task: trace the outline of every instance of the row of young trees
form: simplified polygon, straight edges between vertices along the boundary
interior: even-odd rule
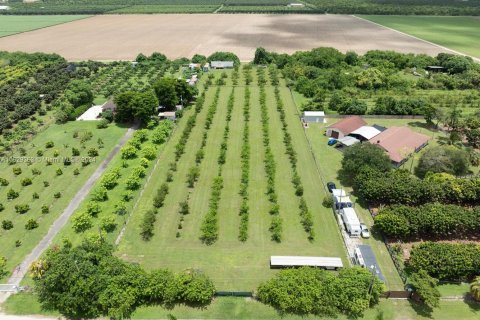
[[[249,183],[250,159],[250,136],[249,132],[250,110],[250,90],[248,86],[245,89],[243,112],[244,123],[243,136],[243,142],[241,152],[241,171],[240,194],[242,198],[239,214],[241,218],[240,223],[238,239],[244,243],[248,238],[249,209],[248,201],[249,197],[248,189]]]
[[[282,238],[282,232],[283,228],[282,223],[282,219],[280,216],[280,207],[278,203],[278,197],[275,184],[276,170],[276,165],[273,152],[270,146],[269,117],[266,102],[265,86],[266,82],[264,69],[258,67],[257,72],[257,79],[260,90],[259,100],[261,111],[261,119],[262,125],[263,141],[265,156],[264,163],[267,180],[267,188],[266,192],[270,205],[269,212],[272,218],[269,230],[271,233],[271,239],[277,242],[281,242]]]
[[[414,207],[402,205],[389,206],[381,209],[375,217],[375,227],[382,231],[386,236],[405,240],[423,238],[462,238],[472,236],[478,236],[480,229],[480,207],[466,208],[461,206],[436,203],[429,203]]]
[[[303,196],[304,190],[301,180],[297,170],[297,154],[293,147],[292,138],[288,130],[288,126],[286,118],[286,114],[283,102],[280,96],[278,85],[276,85],[274,91],[276,103],[276,108],[279,114],[282,125],[283,137],[283,141],[286,149],[286,153],[288,156],[290,161],[292,173],[292,179],[291,181],[295,190],[295,194],[299,199],[299,206],[301,223],[311,242],[315,237],[313,226],[313,217]],[[277,67],[270,67],[269,71],[272,81],[278,84]]]
[[[224,129],[223,138],[220,146],[220,150],[217,162],[219,166],[218,175],[213,179],[213,183],[211,189],[211,194],[209,202],[209,209],[203,220],[200,228],[201,234],[200,238],[205,244],[210,245],[214,243],[218,238],[218,208],[221,196],[221,192],[223,188],[222,168],[225,163],[230,129],[230,125],[234,103],[234,99],[235,87],[233,87],[227,103],[226,124]]]
[[[67,240],[62,248],[56,246],[49,250],[45,256],[33,263],[30,269],[30,273],[34,280],[35,292],[43,309],[58,312],[67,318],[84,319],[103,317],[114,319],[130,318],[138,307],[146,305],[160,305],[170,306],[176,304],[188,304],[205,305],[210,303],[216,290],[212,281],[203,273],[193,270],[186,270],[176,274],[166,269],[160,269],[147,272],[138,265],[125,262],[113,254],[113,247],[96,237],[86,238],[80,246],[74,248]]]
[[[185,146],[196,123],[197,116],[203,108],[205,101],[205,91],[197,98],[194,110],[195,111],[187,120],[181,136],[175,147],[175,160],[169,164],[169,169],[166,175],[166,181],[159,187],[153,200],[153,203],[151,208],[145,211],[140,226],[140,235],[144,241],[148,241],[154,236],[154,227],[156,219],[157,210],[163,206],[165,199],[169,192],[168,184],[173,181],[173,176],[177,169],[177,163],[185,152]]]

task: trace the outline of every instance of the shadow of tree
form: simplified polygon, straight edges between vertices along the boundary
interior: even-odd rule
[[[407,300],[409,301],[410,305],[415,312],[419,315],[423,317],[431,318],[433,319],[432,315],[433,309],[430,308],[421,303],[416,301],[412,299]]]

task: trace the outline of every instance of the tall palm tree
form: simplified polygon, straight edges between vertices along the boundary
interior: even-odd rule
[[[470,287],[470,292],[474,300],[479,301],[480,301],[480,276],[477,276],[471,284]]]

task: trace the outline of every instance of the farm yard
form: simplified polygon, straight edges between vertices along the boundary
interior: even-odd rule
[[[237,73],[239,80],[232,80],[233,71],[227,73],[226,85],[210,87],[207,91],[203,108],[198,115],[186,112],[176,131],[162,153],[162,160],[152,173],[152,178],[146,186],[120,244],[117,255],[129,261],[138,262],[148,268],[168,267],[174,269],[194,268],[203,270],[213,279],[219,290],[249,290],[272,275],[268,262],[271,255],[292,254],[338,256],[348,265],[335,220],[330,210],[323,208],[318,200],[318,193],[324,194],[324,190],[316,169],[287,88],[280,86],[280,95],[285,104],[286,119],[289,131],[294,140],[299,163],[298,174],[304,188],[304,198],[312,216],[314,236],[313,242],[308,240],[309,233],[305,232],[298,200],[291,182],[292,171],[288,156],[283,152],[273,152],[276,176],[274,188],[278,198],[278,216],[282,222],[278,234],[271,230],[272,222],[277,213],[271,213],[272,204],[265,193],[267,189],[264,166],[266,149],[262,141],[261,102],[262,91],[258,85],[257,69],[252,69],[250,77],[242,72]],[[265,81],[266,111],[269,118],[269,146],[274,150],[285,150],[282,141],[282,124],[275,107],[274,89],[267,75]],[[170,172],[172,176],[164,202],[159,209],[152,237],[148,241],[142,240],[140,225],[145,214],[152,206],[152,200]],[[248,143],[250,149],[246,208],[246,212],[242,212],[240,189],[242,179],[238,164],[244,155],[242,145],[246,142],[242,137],[246,125],[249,129]],[[212,238],[205,237],[204,226],[211,211],[211,198],[219,170],[223,181],[214,226],[216,236]],[[185,146],[185,152],[176,163],[176,171],[169,170],[170,163],[176,159],[175,148],[189,116],[196,116],[196,123]],[[198,180],[188,185],[189,174],[195,166],[199,168]],[[248,121],[242,121],[246,97],[250,104]],[[188,202],[188,213],[181,213],[184,200]],[[239,239],[242,228],[246,228],[246,240]],[[222,139],[224,132],[228,133],[224,150]],[[219,160],[219,155],[225,151],[225,164]],[[196,156],[201,149],[205,157],[199,160]],[[241,222],[244,215],[248,215],[246,224]],[[245,85],[245,79],[252,77],[250,84]],[[140,245],[143,249],[141,253],[136,250]],[[228,103],[233,96],[233,105]],[[232,87],[233,81],[239,84]],[[228,122],[229,130],[225,129]]]
[[[255,49],[260,46],[272,51],[290,53],[301,50],[309,50],[316,47],[327,46],[335,47],[344,52],[351,50],[361,53],[376,49],[429,54],[434,55],[445,50],[438,47],[351,16],[331,15],[253,15],[243,14],[189,15],[173,14],[169,15],[110,15],[96,16],[64,24],[0,39],[0,49],[9,51],[46,52],[58,53],[69,60],[133,60],[139,52],[150,54],[155,51],[164,53],[170,58],[190,57],[197,53],[207,55],[217,51],[226,51],[235,52],[242,61],[249,61],[253,59]],[[83,45],[87,38],[89,42],[88,46]],[[1,21],[5,16],[0,16]]]

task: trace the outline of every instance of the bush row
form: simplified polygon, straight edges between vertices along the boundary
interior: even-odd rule
[[[387,207],[381,210],[375,218],[375,228],[379,228],[385,235],[399,239],[405,239],[426,237],[445,238],[453,237],[460,238],[471,236],[478,236],[480,231],[480,207],[471,208],[467,208],[455,205],[448,205],[437,203],[430,203],[414,207],[402,205],[395,205]]]
[[[251,72],[252,68],[253,67],[249,64],[243,67],[243,71],[244,75],[245,85],[247,85],[247,86],[253,81],[253,77]]]
[[[384,173],[372,169],[364,168],[356,177],[354,183],[354,187],[359,196],[363,198],[366,202],[376,205],[381,204],[396,204],[417,205],[430,202],[450,203],[462,205],[480,205],[480,177],[464,178],[458,178],[445,174],[433,174],[428,176],[424,179],[420,179],[405,170],[394,170]]]
[[[284,105],[282,99],[281,101],[280,92],[277,85],[275,88],[274,92],[275,96],[277,110],[279,114],[282,125],[282,129],[284,137],[283,140],[286,150],[286,154],[288,155],[290,161],[292,172],[292,179],[291,181],[295,190],[295,194],[299,199],[299,204],[301,223],[304,229],[308,234],[308,239],[312,241],[315,237],[313,226],[313,218],[311,213],[303,196],[304,190],[300,177],[297,170],[297,155],[294,149],[291,136],[288,131],[288,127]],[[270,68],[270,76],[276,79],[276,83],[278,84],[278,77],[276,68]]]
[[[249,210],[248,201],[249,197],[248,192],[249,179],[250,163],[250,155],[249,132],[250,108],[250,90],[246,86],[244,98],[243,113],[244,120],[243,141],[241,153],[241,173],[242,171],[240,186],[240,193],[242,200],[239,214],[241,218],[238,239],[244,243],[248,238],[248,232]]]
[[[218,176],[214,178],[211,190],[211,195],[209,203],[209,210],[204,219],[201,226],[201,240],[208,245],[213,244],[218,238],[218,218],[217,216],[219,203],[223,186],[222,169],[226,159],[226,155],[229,133],[229,126],[234,105],[234,96],[235,88],[233,88],[229,97],[227,105],[226,123],[223,136],[223,139],[220,146],[220,150],[218,159],[219,169]]]
[[[266,103],[266,95],[264,86],[266,82],[263,68],[257,69],[258,84],[260,87],[260,95],[259,99],[261,110],[261,117],[263,137],[263,143],[265,150],[265,156],[264,163],[267,180],[267,189],[266,193],[270,204],[270,208],[269,212],[272,216],[271,224],[269,230],[271,233],[271,239],[277,242],[281,242],[282,236],[282,220],[280,216],[280,208],[277,201],[278,197],[275,188],[275,183],[276,167],[273,153],[270,147],[269,126],[269,120],[268,111]]]
[[[431,276],[441,280],[468,280],[479,273],[480,267],[480,246],[474,244],[425,242],[417,246],[413,247],[410,253],[410,258],[407,262],[407,266],[415,271],[424,270]]]

